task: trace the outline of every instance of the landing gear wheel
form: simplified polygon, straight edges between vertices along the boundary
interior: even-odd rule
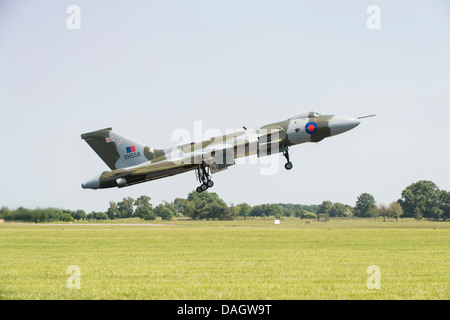
[[[209,188],[213,187],[214,184],[212,180],[210,179],[209,168],[202,164],[201,166],[200,164],[196,170],[196,174],[197,180],[202,184],[195,190],[199,193],[205,191]]]
[[[291,170],[293,166],[291,162],[290,162],[288,150],[284,151],[283,152],[283,156],[286,158],[287,162],[285,165],[285,169],[287,170]]]

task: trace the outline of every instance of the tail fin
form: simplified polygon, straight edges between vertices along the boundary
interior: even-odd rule
[[[82,134],[81,136],[107,165],[112,170],[124,168],[137,165],[153,159],[164,154],[163,150],[156,150],[140,144],[122,136],[116,133],[112,132],[112,127]]]

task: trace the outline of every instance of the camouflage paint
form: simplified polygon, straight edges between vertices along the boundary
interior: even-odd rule
[[[212,173],[221,171],[234,164],[234,159],[255,154],[259,157],[288,150],[288,147],[298,144],[309,142],[318,142],[328,137],[345,132],[357,126],[360,121],[354,118],[330,115],[320,115],[314,112],[308,112],[288,119],[263,126],[257,130],[248,130],[236,132],[198,142],[194,142],[167,149],[154,149],[140,144],[113,132],[111,128],[107,128],[83,134],[81,136],[108,166],[112,171],[106,171],[82,184],[83,188],[97,189],[101,188],[122,187],[157,179],[197,169],[202,164],[209,167]]]

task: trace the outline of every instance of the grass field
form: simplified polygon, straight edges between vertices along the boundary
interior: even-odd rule
[[[275,225],[272,220],[204,221],[182,221],[158,222],[159,226],[142,224],[137,220],[126,220],[121,223],[89,224],[45,224],[5,223],[0,225],[0,299],[226,299],[276,299],[449,299],[450,267],[450,222],[409,221],[389,222],[369,220],[340,220],[308,224],[300,220],[281,220],[281,225]],[[369,289],[367,268],[374,264],[380,268],[380,289]],[[69,289],[67,268],[76,265],[81,272],[79,289]]]

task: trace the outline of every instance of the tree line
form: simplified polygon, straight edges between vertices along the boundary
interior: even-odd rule
[[[136,199],[127,197],[118,202],[110,201],[108,209],[104,212],[93,212],[87,213],[83,210],[73,210],[51,208],[39,209],[28,209],[21,207],[15,210],[10,210],[6,207],[0,208],[0,218],[9,221],[44,222],[86,220],[99,220],[131,218],[135,217],[146,220],[154,220],[159,217],[163,220],[171,220],[175,218],[184,218],[196,220],[233,220],[238,218],[245,219],[249,217],[295,217],[303,219],[317,219],[322,220],[331,217],[383,217],[384,221],[388,217],[398,218],[403,217],[415,218],[419,220],[425,218],[439,220],[446,220],[450,218],[450,192],[438,188],[433,182],[422,180],[410,185],[402,191],[401,198],[387,205],[383,204],[377,205],[374,197],[368,193],[364,193],[359,196],[354,207],[337,202],[323,201],[320,205],[282,204],[264,204],[252,206],[246,203],[228,205],[221,199],[217,193],[211,192],[198,193],[194,191],[190,192],[186,198],[177,198],[171,202],[164,201],[155,207],[151,204],[149,196],[143,195]]]
[[[410,218],[414,218],[420,220],[424,218],[436,220],[446,220],[450,219],[450,192],[445,190],[440,190],[435,183],[431,181],[421,180],[410,185],[403,190],[401,194],[401,198],[396,201],[389,204],[390,205],[381,204],[377,206],[374,198],[372,195],[365,193],[359,196],[353,211],[353,215],[361,217],[372,217],[381,216],[385,220],[386,217],[393,217],[397,219],[401,217]]]

